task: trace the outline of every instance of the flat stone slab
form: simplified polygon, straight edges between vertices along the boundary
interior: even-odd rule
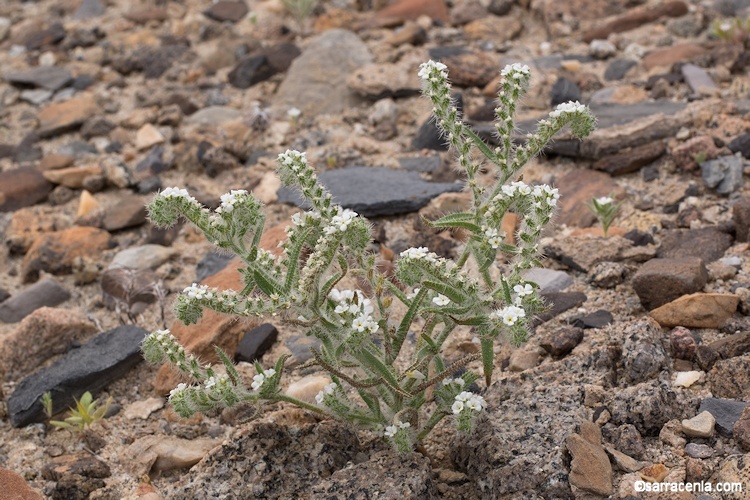
[[[142,340],[148,332],[136,326],[125,325],[106,332],[99,335],[80,348],[71,350],[49,366],[40,370],[24,379],[17,385],[7,404],[11,424],[15,427],[20,427],[37,422],[43,422],[46,418],[40,399],[45,392],[51,392],[54,412],[75,404],[74,398],[78,398],[87,390],[94,396],[107,385],[123,376],[128,370],[142,360],[140,349]]]
[[[70,298],[70,293],[56,281],[51,279],[45,279],[34,284],[28,287],[19,293],[4,301],[0,305],[0,322],[7,323],[14,323],[19,322],[34,311],[42,307],[54,307],[64,302]]]
[[[69,71],[64,68],[52,66],[43,66],[22,71],[17,71],[6,73],[2,78],[11,83],[21,85],[29,85],[44,88],[53,91],[57,90],[72,82],[73,78]]]
[[[426,205],[431,199],[445,192],[457,192],[463,190],[463,185],[456,183],[433,183],[422,180],[417,173],[399,171],[381,167],[364,167],[357,166],[323,172],[319,176],[319,180],[331,193],[335,202],[366,217],[384,215],[391,215],[414,212]],[[295,191],[284,187],[277,191],[279,202],[294,204],[304,208],[309,207]]]

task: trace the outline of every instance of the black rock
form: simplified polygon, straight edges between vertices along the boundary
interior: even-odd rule
[[[470,50],[463,46],[439,46],[428,49],[429,57],[433,60],[438,61],[444,58],[468,53]]]
[[[74,398],[79,398],[86,390],[96,396],[98,392],[110,383],[120,378],[130,369],[143,359],[139,348],[148,331],[135,326],[125,325],[106,332],[99,335],[80,348],[72,350],[47,367],[42,369],[22,380],[16,387],[7,404],[11,424],[16,428],[36,422],[43,422],[46,418],[40,399],[45,392],[51,392],[53,408],[58,409],[74,405]]]
[[[139,194],[145,194],[154,193],[162,189],[163,185],[161,179],[157,176],[152,176],[145,179],[138,181],[136,185],[136,192]]]
[[[715,227],[707,227],[697,229],[685,230],[677,229],[665,231],[662,237],[662,243],[657,253],[657,257],[664,258],[698,257],[702,258],[704,262],[708,264],[724,256],[725,251],[732,245],[733,236]]]
[[[631,68],[637,65],[637,62],[629,59],[615,59],[607,67],[604,74],[604,80],[610,81],[621,80]]]
[[[633,242],[634,246],[643,246],[654,243],[653,236],[649,233],[635,229],[633,229],[625,234],[623,237]]]
[[[266,80],[278,73],[286,71],[289,67],[294,59],[298,57],[301,53],[300,49],[295,45],[290,43],[284,42],[254,53],[242,59],[228,75],[229,82],[234,86],[241,89],[248,88],[258,83]]]
[[[200,282],[209,277],[214,275],[224,269],[233,258],[231,254],[216,252],[209,252],[198,262],[196,270],[196,282]]]
[[[449,147],[447,140],[442,135],[436,124],[433,115],[419,127],[416,135],[412,141],[412,147],[417,150],[422,149],[428,149],[438,151],[447,151]],[[455,93],[452,97],[460,114],[463,110],[463,95],[460,93]]]
[[[575,82],[560,76],[551,89],[551,104],[553,107],[565,102],[572,101],[581,101],[581,90]]]
[[[103,117],[96,116],[87,120],[82,126],[80,132],[82,136],[86,139],[99,136],[105,136],[111,132],[117,126],[109,120]]]
[[[545,311],[537,315],[531,322],[532,326],[535,326],[545,322],[574,307],[577,307],[584,303],[587,299],[586,295],[581,292],[542,292],[540,295],[548,307]]]
[[[51,46],[57,44],[65,38],[66,34],[66,30],[61,23],[54,23],[49,28],[32,34],[26,39],[24,44],[29,51],[40,49],[46,46]]]
[[[584,334],[583,329],[575,327],[562,327],[552,332],[548,335],[540,342],[540,346],[552,356],[558,358],[565,356],[571,351],[583,340]]]
[[[168,168],[168,166],[163,160],[164,146],[160,145],[157,145],[150,150],[144,159],[139,162],[136,167],[136,172],[149,172],[153,174],[157,174],[162,172]]]
[[[744,158],[750,158],[750,132],[747,132],[738,136],[728,143],[727,147],[734,153],[741,153]]]
[[[516,3],[515,0],[491,0],[487,8],[489,12],[497,16],[504,16],[510,12],[514,4]]]
[[[614,319],[612,314],[608,311],[604,310],[599,310],[592,313],[572,318],[571,324],[576,327],[584,329],[595,328],[601,328],[613,322]]]
[[[237,363],[241,361],[252,362],[261,358],[274,344],[278,337],[278,331],[275,326],[269,323],[265,323],[249,331],[242,337],[234,353],[234,359]]]
[[[750,403],[735,400],[716,398],[704,398],[701,403],[697,413],[701,413],[706,410],[713,415],[716,421],[715,426],[719,433],[727,437],[732,437],[734,425],[740,417],[744,409],[750,405]]]
[[[414,212],[424,206],[433,198],[444,192],[457,192],[462,190],[463,186],[457,183],[433,183],[422,180],[416,172],[405,172],[379,167],[359,167],[355,166],[324,172],[319,175],[319,180],[331,193],[335,202],[366,217],[382,215],[391,215]],[[304,207],[308,206],[297,193],[287,188],[281,188],[278,192],[279,202],[289,203]]]
[[[20,321],[37,309],[44,307],[53,307],[62,303],[71,297],[70,293],[56,281],[52,279],[45,279],[30,286],[4,301],[0,305],[0,322],[7,323],[14,323]]]

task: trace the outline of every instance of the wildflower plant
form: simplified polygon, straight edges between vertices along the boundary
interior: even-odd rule
[[[220,290],[196,284],[186,288],[177,299],[176,314],[185,324],[197,323],[206,309],[239,316],[273,315],[306,329],[307,334],[320,340],[320,348],[312,348],[313,363],[328,372],[331,381],[310,404],[287,395],[280,388],[286,357],[281,357],[271,369],[255,363],[256,373],[250,388],[246,387],[226,353],[216,350],[226,370],[223,376],[187,352],[167,330],[153,332],[143,343],[144,356],[153,363],[168,361],[195,382],[175,387],[169,398],[176,412],[186,418],[195,412],[247,402],[255,403],[285,401],[377,431],[400,452],[408,452],[444,418],[453,416],[460,430],[469,432],[485,407],[484,398],[467,390],[480,377],[466,366],[481,359],[486,384],[490,383],[495,360],[493,344],[506,337],[516,346],[526,340],[529,318],[543,306],[534,283],[523,280],[521,272],[538,264],[538,238],[553,215],[558,199],[558,190],[546,185],[531,186],[517,179],[523,165],[540,153],[553,135],[569,124],[574,135],[582,138],[592,132],[595,120],[588,108],[576,102],[559,105],[519,147],[512,142],[516,105],[529,87],[530,68],[516,64],[505,68],[496,111],[500,146],[493,150],[462,121],[452,99],[445,65],[431,61],[420,66],[419,75],[424,84],[424,94],[432,103],[436,122],[457,154],[473,199],[468,211],[450,214],[427,224],[439,229],[462,229],[468,236],[462,252],[454,262],[437,255],[424,246],[403,251],[396,264],[396,280],[377,271],[375,256],[366,251],[371,240],[369,223],[358,214],[335,204],[303,153],[289,150],[278,156],[278,170],[282,183],[299,191],[311,208],[294,216],[279,258],[258,247],[265,219],[260,202],[246,191],[233,191],[223,196],[221,206],[211,213],[184,190],[170,187],[156,196],[149,206],[150,219],[159,226],[173,225],[181,216],[193,223],[219,248],[236,253],[244,261],[242,291]],[[446,340],[461,326],[471,327],[480,341],[481,352],[449,360],[442,354]],[[522,221],[513,241],[500,229],[503,216],[513,210]],[[494,178],[488,183],[481,183],[477,173],[488,163]],[[362,289],[347,289],[340,285],[346,277],[356,278]],[[404,348],[410,330],[417,334],[413,348]],[[506,274],[490,271],[498,260],[505,264]],[[468,271],[470,258],[476,272]]]
[[[94,400],[90,392],[86,391],[80,398],[75,400],[75,408],[70,408],[70,416],[61,421],[50,420],[50,424],[62,428],[71,428],[76,430],[81,433],[90,425],[103,419],[112,402],[111,396],[101,407],[98,400]],[[52,412],[51,399],[50,397],[49,411],[45,405],[45,411],[48,411],[48,417]]]
[[[609,228],[616,217],[620,206],[620,204],[616,203],[612,195],[598,198],[593,198],[586,204],[594,214],[602,225],[603,235],[606,239]]]

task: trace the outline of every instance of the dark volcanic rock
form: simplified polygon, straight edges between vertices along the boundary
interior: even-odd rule
[[[140,345],[147,332],[141,328],[129,325],[119,327],[99,335],[80,348],[70,351],[48,367],[42,369],[21,381],[17,386],[7,403],[11,424],[16,428],[36,422],[43,422],[46,418],[40,399],[45,392],[51,392],[54,408],[59,409],[74,405],[74,398],[79,398],[84,392],[88,391],[95,395],[108,384],[122,376],[142,359]]]
[[[750,241],[750,199],[742,198],[735,203],[732,208],[733,222],[734,220],[736,231],[736,240],[739,242],[746,242]]]
[[[576,347],[583,339],[584,333],[582,328],[574,327],[562,327],[550,333],[540,342],[540,346],[551,355],[558,358],[566,355]]]
[[[738,136],[728,143],[727,146],[733,153],[741,153],[744,158],[750,158],[750,132],[748,132]]]
[[[670,258],[699,257],[707,264],[721,258],[726,250],[732,245],[732,236],[715,227],[706,227],[701,229],[684,230],[678,229],[665,231],[662,242],[657,254],[658,258]]]
[[[642,146],[637,147],[612,155],[607,155],[596,162],[593,166],[595,169],[604,171],[613,176],[625,175],[636,171],[652,162],[661,156],[665,152],[666,148],[665,144],[661,141],[656,141]]]
[[[604,79],[608,81],[621,80],[627,73],[630,69],[637,65],[636,61],[629,59],[614,59],[607,67],[604,73]]]
[[[655,309],[684,295],[702,291],[708,281],[708,274],[705,266],[699,257],[687,257],[686,258],[662,259],[653,259],[645,263],[636,273],[633,278],[633,287],[644,307],[648,310]]]
[[[229,82],[235,87],[244,89],[266,80],[278,73],[286,71],[289,67],[294,59],[300,55],[301,51],[296,45],[284,42],[267,48],[243,58],[228,75]]]
[[[583,292],[542,292],[540,295],[548,307],[545,311],[535,317],[532,321],[532,325],[537,325],[545,322],[574,307],[577,307],[583,304],[587,298]]]
[[[53,279],[46,279],[32,285],[10,298],[4,301],[0,305],[0,322],[9,323],[19,322],[34,311],[42,307],[53,307],[64,302],[70,298],[70,293]]]
[[[581,90],[575,82],[560,76],[553,86],[551,92],[551,104],[553,107],[565,102],[572,101],[581,101]]]
[[[58,23],[54,23],[46,29],[33,33],[26,38],[24,44],[28,50],[36,50],[48,46],[55,45],[64,39],[66,35],[66,31],[62,24]]]
[[[381,215],[390,215],[414,212],[428,203],[431,199],[444,192],[457,192],[462,190],[462,185],[457,183],[432,183],[422,180],[417,173],[399,171],[378,167],[347,167],[347,168],[328,171],[319,175],[319,180],[331,193],[335,202],[366,217]],[[280,202],[306,206],[297,193],[282,187],[278,192]]]
[[[571,324],[576,327],[584,329],[593,328],[602,328],[610,323],[614,320],[613,316],[609,311],[603,310],[598,310],[588,314],[577,317],[572,320]]]
[[[234,354],[234,358],[236,362],[244,361],[247,362],[252,362],[259,359],[271,348],[278,338],[278,331],[275,326],[269,323],[265,323],[247,332],[240,341]]]
[[[750,407],[750,403],[734,400],[709,397],[703,400],[701,403],[697,413],[701,413],[707,411],[713,415],[716,421],[715,426],[716,430],[721,434],[727,437],[731,437],[735,423],[739,420],[745,408]]]
[[[196,267],[196,282],[201,282],[206,278],[215,274],[224,269],[234,256],[230,254],[217,252],[209,252],[199,261]]]

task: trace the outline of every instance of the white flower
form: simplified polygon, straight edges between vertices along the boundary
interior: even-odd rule
[[[332,218],[329,226],[324,229],[327,234],[333,234],[338,231],[344,232],[348,229],[349,225],[358,215],[357,213],[349,209],[345,209],[345,210]]]
[[[205,381],[205,385],[204,383],[206,389],[209,389],[215,386],[217,382],[216,377],[212,376]]]
[[[295,107],[291,107],[287,112],[287,116],[292,119],[295,119],[302,115],[302,111]]]
[[[385,430],[384,435],[389,438],[391,438],[395,436],[395,435],[398,431],[398,427],[394,425],[390,425],[385,428]]]
[[[586,106],[582,104],[577,101],[571,101],[559,104],[554,111],[550,112],[549,116],[552,118],[557,118],[564,114],[571,114],[582,113],[586,111]]]
[[[420,65],[420,69],[418,73],[419,78],[426,81],[430,80],[431,73],[436,70],[440,72],[443,77],[448,76],[444,71],[448,68],[444,63],[436,62],[431,60],[427,62]]]
[[[324,387],[324,389],[319,392],[316,396],[316,400],[318,404],[322,404],[325,396],[328,395],[333,395],[335,390],[337,387],[337,383],[330,383]]]
[[[183,198],[187,200],[194,200],[193,196],[190,196],[187,190],[175,187],[169,187],[160,192],[160,196],[167,199],[178,198]]]
[[[257,391],[263,384],[265,381],[266,376],[262,373],[258,374],[253,377],[253,381],[251,385],[252,389]]]
[[[245,196],[249,193],[245,190],[233,190],[228,193],[221,195],[221,205],[217,210],[217,212],[222,213],[231,213],[234,209],[234,205],[241,200]]]
[[[401,258],[416,259],[420,259],[425,258],[428,254],[430,250],[426,247],[420,247],[416,248],[412,247],[400,253]]]
[[[210,299],[214,298],[214,293],[210,291],[207,285],[199,285],[194,282],[191,286],[187,287],[183,290],[183,294],[187,295],[188,298],[200,300],[205,298]]]
[[[439,306],[444,306],[450,303],[450,299],[442,294],[439,294],[431,300],[433,303]]]
[[[614,200],[613,198],[606,196],[604,197],[596,198],[596,200],[597,204],[601,206],[610,205]]]
[[[506,76],[512,73],[517,73],[528,76],[530,75],[530,69],[527,65],[523,65],[519,63],[513,63],[505,66],[501,72],[501,76]]]
[[[464,408],[464,404],[463,402],[456,399],[453,404],[451,408],[454,414],[459,414]]]
[[[516,324],[520,318],[525,318],[525,309],[512,305],[508,306],[501,310],[496,312],[496,316],[502,319],[503,323],[507,325],[512,326]]]
[[[418,294],[420,290],[420,288],[414,288],[412,292],[408,294],[407,295],[407,299],[414,299]]]
[[[465,382],[461,377],[453,379],[454,378],[447,378],[442,381],[443,385],[448,385],[455,384],[461,387],[465,384]]]
[[[170,398],[180,395],[187,387],[185,383],[179,383],[177,387],[176,387],[170,391]]]
[[[533,288],[530,284],[526,283],[525,285],[519,284],[520,285],[515,285],[513,289],[516,294],[520,297],[531,295],[533,292]]]
[[[425,375],[423,374],[418,370],[414,370],[410,371],[405,374],[406,378],[417,380],[421,381],[425,379]]]

